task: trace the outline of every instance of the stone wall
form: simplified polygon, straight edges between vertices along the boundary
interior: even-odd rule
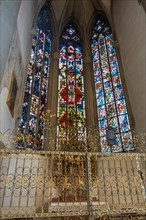
[[[139,4],[137,0],[129,1],[131,0],[114,0],[112,6],[115,29],[119,44],[119,46],[122,62],[123,70],[125,78],[125,82],[127,86],[128,96],[129,96],[129,100],[134,118],[135,124],[135,129],[137,130],[146,131],[146,55],[146,15],[143,7]]]
[[[17,29],[14,34],[8,57],[1,86],[0,95],[1,99],[1,103],[0,120],[0,124],[1,140],[4,144],[5,146],[10,147],[12,146],[11,140],[10,136],[12,135],[14,129],[17,122],[18,115],[20,114],[20,110],[21,98],[23,83],[24,73],[24,67],[22,63],[20,51],[20,43],[18,34]],[[12,116],[8,107],[7,102],[8,95],[12,78],[13,73],[14,73],[16,78],[18,89],[16,96],[14,111],[14,115]]]
[[[1,52],[0,61],[1,61],[0,66],[0,80],[1,80],[4,73],[5,66],[7,61],[7,56],[8,58],[9,51],[13,36],[16,25],[19,8],[20,8],[21,0],[12,0],[14,1],[6,0],[2,0],[0,3],[0,19],[1,24],[0,27],[0,48]]]
[[[12,148],[12,137],[14,133],[15,128],[18,124],[19,119],[21,115],[23,99],[24,88],[29,57],[32,39],[32,29],[36,7],[37,6],[36,1],[29,1],[25,0],[21,1],[14,0],[13,2],[7,1],[2,1],[1,6],[2,14],[1,19],[2,17],[1,34],[1,70],[2,74],[1,74],[0,97],[1,106],[0,113],[0,147],[6,146],[8,148]],[[18,92],[17,92],[14,111],[14,115],[12,116],[6,103],[8,95],[13,72],[15,74],[17,82],[18,88]]]

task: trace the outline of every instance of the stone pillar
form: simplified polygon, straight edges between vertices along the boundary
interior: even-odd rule
[[[58,80],[59,62],[59,52],[55,51],[52,55],[50,71],[49,83],[48,96],[48,109],[52,110],[51,111],[51,115],[53,115],[54,116],[50,118],[51,125],[50,128],[51,128],[50,131],[47,132],[46,137],[47,135],[46,142],[46,150],[55,150],[56,142],[56,132],[57,126],[56,128],[57,120],[57,110],[58,92]]]
[[[93,72],[92,67],[92,63],[91,56],[85,56],[83,59],[84,64],[83,68],[85,87],[85,106],[86,114],[87,130],[87,134],[89,147],[90,149],[90,144],[92,147],[92,151],[100,151],[98,136],[98,127],[97,120],[96,105],[96,101],[94,85]]]
[[[52,58],[52,65],[51,74],[50,79],[51,77],[50,84],[51,92],[50,96],[51,94],[51,99],[50,108],[52,113],[55,114],[57,113],[57,108],[58,92],[58,79],[59,63],[59,52],[54,52]]]

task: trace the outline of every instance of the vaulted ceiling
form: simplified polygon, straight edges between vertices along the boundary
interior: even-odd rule
[[[58,22],[62,21],[63,22],[67,21],[72,17],[78,22],[81,27],[86,26],[89,22],[92,17],[97,10],[104,11],[109,19],[110,21],[111,15],[111,0],[48,0],[50,3],[54,12],[56,19],[57,23]],[[44,0],[38,0],[38,7],[42,5],[44,2]]]

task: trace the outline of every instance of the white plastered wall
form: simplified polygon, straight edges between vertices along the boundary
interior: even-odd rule
[[[115,27],[115,31],[119,42],[119,46],[121,57],[126,82],[127,86],[128,94],[135,123],[135,129],[138,131],[146,131],[146,15],[143,7],[139,4],[137,0],[114,0],[112,6],[114,23]]]
[[[3,76],[6,63],[9,52],[10,47],[14,32],[16,25],[17,17],[21,2],[21,0],[12,0],[14,1],[6,0],[1,0],[0,3],[0,81],[2,80],[2,76]]]
[[[22,108],[24,85],[28,64],[29,55],[31,46],[32,38],[32,27],[34,19],[35,11],[37,6],[36,1],[32,0],[30,1],[26,0],[20,1],[14,0],[13,4],[9,1],[2,1],[1,5],[3,12],[1,15],[1,20],[4,21],[1,26],[1,30],[5,34],[1,35],[3,38],[3,43],[1,40],[1,61],[3,61],[3,74],[1,75],[0,96],[0,136],[1,141],[5,146],[11,148],[8,145],[8,141],[6,141],[6,137],[14,130],[18,123],[19,118],[21,114]],[[11,79],[13,71],[15,74],[18,86],[18,90],[16,98],[16,103],[14,111],[14,116],[12,117],[9,111],[8,107],[6,103]],[[7,53],[2,53],[2,47],[8,49]],[[14,16],[8,15],[12,13]],[[11,38],[7,36],[11,34]]]

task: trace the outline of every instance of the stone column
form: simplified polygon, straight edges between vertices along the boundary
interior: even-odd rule
[[[52,65],[51,74],[50,79],[51,77],[50,83],[51,93],[50,91],[51,96],[51,100],[50,107],[52,113],[55,114],[57,113],[57,108],[58,92],[58,79],[59,63],[59,52],[54,52],[52,58]]]
[[[85,107],[86,113],[87,131],[87,136],[89,140],[89,148],[91,144],[92,146],[92,151],[100,151],[98,136],[98,127],[97,120],[96,105],[96,101],[94,83],[93,72],[92,67],[92,63],[91,56],[85,56],[83,59],[84,64],[83,68],[85,87]]]
[[[48,110],[49,108],[51,112],[51,116],[52,115],[54,116],[50,118],[51,125],[50,128],[51,128],[50,131],[48,131],[46,135],[47,135],[46,142],[47,140],[46,146],[46,150],[55,150],[56,144],[56,132],[57,126],[56,128],[57,120],[57,110],[58,92],[58,80],[59,62],[59,52],[55,51],[52,55],[51,64],[49,84],[48,93]]]

